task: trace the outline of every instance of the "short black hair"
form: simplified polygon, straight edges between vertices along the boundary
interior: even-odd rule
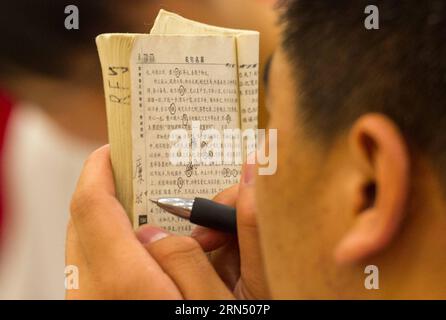
[[[410,148],[429,154],[446,179],[446,135],[443,131],[446,126],[446,1],[440,0],[409,1],[387,0],[376,1],[366,0],[291,0],[283,2],[283,47],[295,70],[300,98],[298,112],[302,113],[304,125],[315,138],[322,137],[324,141],[330,141],[351,125],[360,115],[371,112],[379,112],[391,118],[399,127],[408,142]],[[379,11],[379,30],[366,30],[364,23],[367,16],[364,9],[369,5],[376,5]]]
[[[96,54],[95,38],[98,34],[108,32],[131,32],[128,19],[116,7],[126,2],[119,0],[11,0],[0,3],[0,25],[2,46],[0,52],[0,78],[5,78],[22,72],[39,74],[59,78],[69,78],[73,69],[72,63],[78,54],[86,53],[92,56]],[[69,5],[76,5],[79,11],[79,30],[66,30],[64,22],[66,17],[65,8]],[[99,59],[91,59],[90,76],[100,78]]]

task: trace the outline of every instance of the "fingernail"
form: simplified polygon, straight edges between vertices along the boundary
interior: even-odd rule
[[[141,227],[137,230],[136,235],[139,241],[143,244],[147,244],[152,243],[167,237],[170,235],[163,230],[155,227],[154,227],[146,225]]]
[[[253,164],[245,164],[243,168],[243,183],[247,185],[252,185],[254,181],[255,177],[255,172],[256,166]]]

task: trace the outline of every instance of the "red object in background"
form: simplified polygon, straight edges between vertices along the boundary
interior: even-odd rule
[[[0,210],[0,239],[2,234],[3,228],[4,206],[4,193],[3,189],[4,185],[3,174],[3,162],[2,164],[4,158],[3,153],[3,148],[5,140],[5,134],[8,121],[12,107],[12,101],[10,97],[4,92],[0,88],[0,166]]]

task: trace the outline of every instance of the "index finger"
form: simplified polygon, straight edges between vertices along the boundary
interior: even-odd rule
[[[201,226],[196,226],[193,231],[191,236],[199,243],[204,251],[211,251],[216,249],[220,247],[226,243],[232,236],[220,231],[214,230]],[[238,194],[239,185],[237,184],[224,190],[218,194],[213,198],[213,201],[230,206],[235,207],[235,205]]]

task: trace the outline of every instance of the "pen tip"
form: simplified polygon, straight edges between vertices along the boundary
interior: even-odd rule
[[[155,204],[158,204],[158,200],[156,199],[148,199]]]

